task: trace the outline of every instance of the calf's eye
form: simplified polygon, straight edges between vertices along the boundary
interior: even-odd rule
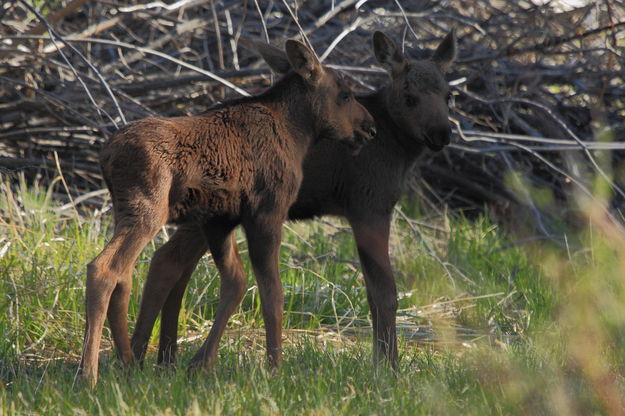
[[[405,102],[407,106],[412,107],[417,105],[418,99],[415,95],[410,94],[406,94],[405,97]]]

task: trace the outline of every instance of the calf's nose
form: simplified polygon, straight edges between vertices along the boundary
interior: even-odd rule
[[[450,143],[451,129],[448,125],[440,125],[438,126],[434,126],[427,129],[426,134],[429,139],[436,144],[442,146],[446,145]]]
[[[364,129],[370,136],[372,138],[376,136],[377,132],[375,125],[376,124],[370,123],[368,123],[368,124]]]

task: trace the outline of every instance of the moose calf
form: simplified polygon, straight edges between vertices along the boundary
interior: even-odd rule
[[[305,219],[326,215],[333,215],[347,218],[352,227],[364,274],[374,331],[374,351],[377,359],[385,357],[394,366],[397,360],[396,323],[397,293],[389,257],[389,233],[392,211],[402,192],[405,179],[416,160],[426,146],[433,150],[439,150],[449,143],[451,133],[448,120],[448,87],[443,76],[453,63],[456,53],[456,37],[452,30],[438,46],[431,59],[419,60],[407,59],[393,41],[381,32],[373,33],[373,47],[376,58],[390,74],[391,83],[370,95],[357,98],[373,116],[379,134],[356,155],[341,145],[328,141],[321,141],[311,147],[304,162],[304,178],[296,201],[289,211],[289,219]],[[199,226],[185,226],[177,229],[168,242],[156,251],[150,267],[133,342],[136,357],[142,359],[157,313],[156,308],[162,308],[158,362],[171,362],[175,359],[178,316],[185,288],[199,260],[210,246]],[[264,48],[260,54],[271,55],[272,59],[265,58],[276,72],[284,72],[288,67],[287,59],[281,50]]]
[[[165,277],[145,286],[141,313],[143,322],[152,322],[163,305],[163,293],[169,294],[178,282],[170,277],[179,274],[179,259],[191,252],[201,254],[210,249],[221,276],[221,290],[218,310],[208,338],[192,361],[191,366],[214,365],[219,341],[229,318],[243,297],[246,287],[246,277],[237,251],[233,229],[241,223],[247,236],[250,257],[259,288],[266,331],[267,353],[270,364],[277,367],[281,360],[281,329],[283,306],[283,293],[278,270],[281,227],[297,194],[302,177],[302,164],[309,146],[321,138],[361,143],[373,137],[375,130],[372,117],[355,98],[338,72],[322,67],[312,51],[298,41],[286,42],[286,55],[291,71],[263,94],[238,100],[200,116],[169,118],[148,118],[131,123],[118,131],[102,150],[100,158],[101,169],[112,198],[115,225],[112,239],[88,266],[86,293],[87,319],[81,368],[83,377],[94,386],[97,380],[98,353],[104,321],[107,315],[118,355],[125,365],[134,359],[127,329],[127,313],[133,266],[142,249],[167,221],[181,224],[180,230],[193,230],[193,238],[178,240],[172,262],[153,261],[151,271]],[[133,352],[139,353],[147,342],[145,325],[138,325]],[[184,273],[191,273],[197,259],[184,265]],[[202,240],[201,251],[194,245]]]

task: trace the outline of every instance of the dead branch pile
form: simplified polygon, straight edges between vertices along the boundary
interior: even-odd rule
[[[379,28],[403,43],[408,52],[420,57],[454,26],[459,33],[459,58],[450,78],[456,103],[452,116],[456,129],[454,145],[437,155],[429,153],[419,162],[411,186],[435,205],[441,203],[458,207],[482,207],[486,203],[501,207],[522,203],[536,213],[538,225],[552,202],[566,200],[571,190],[591,194],[591,177],[603,177],[611,187],[615,207],[625,202],[625,191],[617,173],[625,151],[625,88],[623,82],[625,42],[625,5],[615,1],[462,0],[458,1],[338,0],[182,0],[174,2],[87,2],[83,0],[40,2],[39,10],[22,0],[4,2],[0,11],[0,172],[8,176],[23,171],[31,180],[36,175],[50,182],[61,170],[72,191],[79,193],[102,187],[97,161],[100,144],[123,123],[150,115],[169,116],[199,114],[218,101],[264,89],[270,82],[270,71],[247,45],[249,39],[264,39],[281,46],[286,38],[304,38],[324,61],[345,70],[364,93],[384,83],[386,75],[372,58],[370,35]]]

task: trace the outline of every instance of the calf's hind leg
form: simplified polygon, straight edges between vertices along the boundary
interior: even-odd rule
[[[86,325],[82,358],[80,367],[82,376],[93,387],[97,381],[98,369],[98,357],[104,321],[107,315],[118,355],[126,365],[133,360],[128,334],[127,313],[133,267],[141,251],[166,220],[166,209],[157,209],[157,207],[149,207],[155,209],[147,209],[152,215],[139,216],[135,215],[121,215],[116,209],[116,224],[113,237],[100,254],[88,265],[86,289]]]
[[[174,361],[176,345],[177,322],[184,291],[191,275],[203,254],[208,250],[208,244],[200,227],[190,224],[181,226],[172,236],[169,241],[156,251],[151,262],[147,280],[144,287],[138,319],[131,342],[131,346],[135,358],[141,362],[143,361],[149,340],[157,316],[162,307],[160,346],[158,363],[165,360],[169,363]]]

